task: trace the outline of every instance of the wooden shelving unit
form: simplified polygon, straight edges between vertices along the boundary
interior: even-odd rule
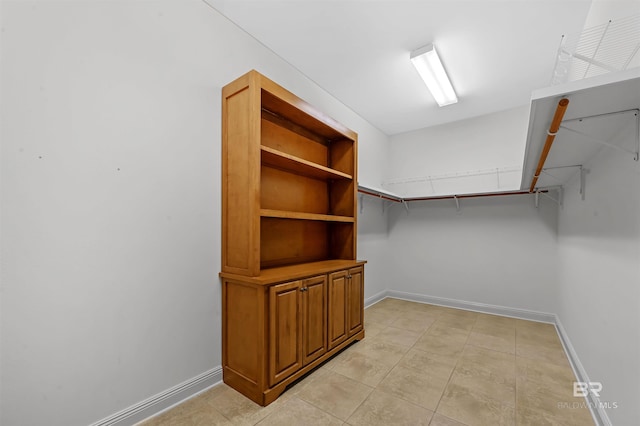
[[[356,261],[357,221],[357,135],[288,91],[255,71],[251,71],[223,88],[222,183],[222,264],[223,320],[223,376],[225,382],[256,402],[265,405],[273,401],[289,384],[350,343],[364,337],[363,317],[364,261]]]

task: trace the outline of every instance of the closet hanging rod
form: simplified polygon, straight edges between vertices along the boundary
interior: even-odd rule
[[[368,191],[358,188],[358,192],[363,194],[368,195],[390,201],[399,203],[404,201],[405,200],[401,198],[399,199],[393,198],[383,195],[382,194]]]
[[[552,122],[548,131],[546,141],[540,156],[538,164],[530,186],[529,192],[533,193],[539,177],[556,135],[558,131],[569,102],[568,98],[564,98],[559,101]]]
[[[531,193],[528,191],[524,190],[522,191],[512,191],[502,192],[484,193],[480,193],[460,195],[437,196],[431,197],[422,197],[408,198],[404,200],[408,202],[415,201],[443,200],[446,199],[462,199],[471,198],[492,197],[497,196],[520,195],[526,195]],[[549,192],[546,190],[542,190],[539,192]]]
[[[526,195],[531,193],[527,190],[517,191],[496,192],[482,193],[477,193],[458,195],[435,196],[431,197],[418,197],[395,199],[376,193],[367,191],[362,189],[358,189],[358,192],[378,198],[400,203],[405,203],[415,201],[443,200],[446,199],[458,199],[475,198],[499,196],[516,195]],[[548,189],[543,189],[538,192],[548,193]]]

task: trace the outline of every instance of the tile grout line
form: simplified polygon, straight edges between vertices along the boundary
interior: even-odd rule
[[[384,392],[384,391],[377,388],[398,364],[406,354],[410,350],[415,346],[415,342],[404,355],[401,357],[399,361],[394,364],[389,370],[381,379],[376,386],[372,388],[372,390],[369,394],[355,409],[348,418],[343,422],[348,425],[348,419],[352,417],[355,412],[357,412],[360,407],[370,398],[374,391],[379,390],[377,391]],[[389,324],[385,325],[385,327],[380,332],[380,333],[386,329],[393,326],[392,325],[396,320],[395,320]],[[431,327],[431,324],[420,336],[418,339]],[[374,338],[377,334],[373,336]],[[341,373],[336,373],[339,374]]]
[[[478,333],[483,334],[482,330],[476,332],[476,327],[482,328],[488,326],[485,330],[489,331],[489,336],[493,336],[493,331],[501,329],[499,335],[502,336],[506,330],[502,329],[502,323],[496,323],[483,320],[483,315],[496,316],[493,314],[483,314],[475,315],[471,320],[463,315],[458,316],[458,321],[454,313],[467,310],[455,308],[418,310],[407,309],[403,306],[389,306],[389,308],[379,310],[380,314],[374,315],[385,322],[378,322],[374,321],[371,323],[380,326],[380,333],[386,333],[386,337],[381,337],[379,342],[402,348],[401,357],[392,363],[388,364],[388,369],[382,376],[375,386],[347,376],[342,373],[335,371],[331,368],[327,368],[327,374],[336,374],[353,382],[361,384],[368,388],[369,392],[360,403],[356,404],[354,409],[347,415],[347,420],[343,420],[337,417],[330,412],[303,398],[297,394],[292,396],[290,401],[294,399],[315,408],[337,420],[345,425],[349,425],[349,421],[357,411],[363,409],[363,404],[370,400],[373,393],[377,391],[396,398],[414,406],[431,412],[431,418],[427,424],[435,424],[434,422],[436,415],[459,423],[464,426],[464,423],[460,421],[438,413],[441,404],[448,387],[452,385],[454,373],[458,378],[457,368],[463,366],[462,357],[466,351],[480,349],[487,352],[487,356],[491,357],[490,353],[496,354],[504,354],[504,351],[495,349],[494,347],[503,348],[502,342],[498,342],[497,346],[491,347],[479,346],[485,344],[482,338],[478,339],[471,339],[472,333]],[[412,351],[426,355],[427,358],[438,357],[433,359],[436,361],[441,357],[446,358],[446,356],[439,353],[435,348],[428,344],[421,348],[417,347],[419,341],[432,330],[439,328],[433,324],[439,324],[442,328],[443,333],[441,337],[446,338],[447,334],[447,329],[451,329],[452,334],[458,336],[453,342],[457,341],[461,344],[461,348],[452,366],[447,379],[442,378],[445,384],[433,411],[419,403],[408,399],[414,395],[407,393],[402,396],[402,392],[395,394],[393,390],[389,391],[380,388],[381,385],[391,374],[394,369],[399,367],[399,364],[408,359],[407,356]],[[530,320],[517,320],[514,324],[513,328],[508,335],[512,335],[514,339],[513,348],[512,359],[515,369],[515,381],[514,386],[515,392],[512,398],[514,410],[514,424],[518,425],[519,400],[518,396],[520,392],[528,390],[521,386],[528,381],[527,374],[529,362],[545,364],[559,368],[565,368],[564,363],[561,365],[555,363],[554,359],[547,359],[548,356],[538,358],[526,352],[530,346],[536,342],[538,336],[543,337],[547,335],[539,331],[537,327],[529,327]],[[254,416],[247,412],[240,417],[233,420],[214,406],[207,404],[198,404],[198,410],[193,407],[187,410],[176,410],[175,415],[170,418],[175,419],[185,418],[197,412],[211,412],[219,415],[220,419],[233,424],[238,421],[250,421],[252,425],[258,425],[269,423],[269,419],[275,419],[272,415],[276,411],[269,413],[264,417],[251,421],[250,419]],[[396,339],[393,330],[400,330],[411,332],[415,339],[412,344],[408,345],[403,344],[399,345],[385,338]],[[464,340],[458,340],[459,337],[457,333],[453,333],[454,330],[466,331]],[[519,374],[518,364],[519,360],[523,360],[524,371],[522,375]],[[426,317],[431,321],[424,329],[420,330],[411,327],[423,326],[427,324]],[[153,419],[145,419],[141,426],[145,424],[154,425]],[[562,348],[563,360],[567,360],[568,356],[566,349]],[[427,363],[423,368],[416,371],[430,371],[430,367]],[[524,356],[518,356],[519,347],[523,345]],[[523,410],[529,410],[526,405],[527,399],[523,397]],[[561,336],[557,336],[551,343],[556,344],[556,340],[559,339],[562,346]],[[222,393],[215,393],[216,397],[211,400],[213,401],[222,396]],[[575,381],[576,375],[572,369],[570,375]],[[404,318],[402,323],[392,317],[397,317]],[[397,321],[399,324],[404,324],[407,328],[394,325]],[[451,400],[452,408],[457,407],[456,402]],[[404,343],[412,339],[399,338]],[[391,360],[398,355],[398,350],[393,355],[393,350]],[[520,378],[525,378],[524,382],[518,383]],[[567,421],[574,416],[565,417]],[[492,342],[490,340],[487,345],[491,346]],[[156,423],[157,426],[165,423]],[[446,319],[451,319],[450,324]],[[559,415],[559,419],[565,418]],[[437,341],[437,336],[433,336]],[[406,365],[410,368],[410,363]],[[374,336],[370,336],[376,340]],[[288,401],[284,401],[286,405]],[[462,326],[466,328],[459,328]]]
[[[416,340],[403,355],[398,362],[396,362],[375,387],[374,390],[379,390],[377,391],[388,393],[381,389],[378,389],[378,387],[401,361],[408,353],[410,351],[415,348],[415,350],[424,353],[431,354],[416,348],[415,347],[418,341],[437,323],[438,319],[440,319],[443,312],[436,312],[436,318],[420,335]],[[431,410],[421,405],[402,397],[392,394],[388,394],[397,398],[421,408],[433,412],[429,423],[430,425],[436,413],[437,405],[435,409]],[[385,327],[386,328],[393,327],[392,323],[396,322],[394,321]],[[422,311],[421,313],[423,316],[424,314]],[[359,405],[365,404],[364,402]],[[449,376],[451,377],[452,372]],[[467,337],[468,340],[468,334]],[[466,339],[465,342],[466,345]],[[446,384],[445,387],[446,390]]]
[[[462,351],[459,355],[453,368],[450,374],[446,384],[442,392],[434,410],[434,415],[436,414],[441,402],[448,387],[454,374],[460,360],[463,352],[467,345],[471,332],[470,330],[468,334],[462,349]],[[477,317],[476,317],[473,325],[475,325],[477,321]],[[452,419],[460,423],[457,419]]]
[[[299,395],[294,395],[291,399],[295,398],[312,406],[326,414],[346,424],[347,420],[344,420],[334,415],[322,408],[318,406],[312,402],[300,397]],[[360,403],[354,410],[352,413],[351,412],[347,418],[347,419],[351,417],[360,406],[362,403]],[[363,402],[367,399],[368,399],[371,392],[370,392],[364,400]],[[334,373],[337,374],[341,374],[339,373]],[[347,376],[342,376],[345,377]],[[352,380],[354,379],[349,379]]]
[[[443,311],[436,313],[437,319],[430,324],[422,333],[414,343],[408,350],[414,349],[417,343],[423,336],[427,334],[430,329],[438,322],[438,320],[442,318]],[[447,383],[444,388],[436,407],[432,410],[427,409],[428,411],[432,411],[432,415],[428,425],[432,423],[437,412],[437,408],[447,386],[455,368],[455,365],[449,376]],[[405,401],[416,405],[425,409],[427,408],[421,406],[411,401],[409,401],[404,398],[399,398]],[[432,353],[423,351],[419,349],[415,348],[415,350],[423,353],[430,354]],[[387,375],[396,367],[399,362],[397,362]],[[467,341],[469,336],[467,335]],[[465,344],[466,346],[466,339]],[[405,355],[406,357],[406,352]],[[457,361],[456,364],[457,366]]]
[[[367,387],[370,388],[370,391],[360,404],[358,404],[345,420],[339,419],[339,420],[343,421],[343,423],[347,424],[347,420],[363,405],[366,400],[368,400],[371,395],[376,389],[376,387],[373,387],[352,378],[346,376],[338,372],[331,370],[332,373],[337,374],[349,380],[350,380]],[[320,409],[322,408],[318,407],[316,407]],[[327,413],[330,414],[331,416],[331,413]]]
[[[417,343],[433,326],[437,321],[437,319],[431,323],[420,335],[413,344],[398,362],[392,368],[385,377],[386,378],[407,354],[415,347]],[[430,410],[422,406],[411,401],[409,401],[404,398],[399,398],[405,401],[416,405],[429,411]],[[434,408],[433,412],[430,420],[428,421],[430,425],[436,413]],[[439,318],[441,313],[436,316]],[[423,352],[418,349],[414,349],[421,352]],[[380,382],[384,381],[384,377]]]
[[[350,415],[344,422],[344,424],[351,424],[347,422],[369,398],[370,398],[374,391],[378,389],[378,385],[384,380],[393,369],[395,366],[394,364],[381,380],[380,380],[376,386],[372,388],[372,390],[369,394],[354,410]],[[396,320],[395,320],[388,324],[384,324],[380,323],[379,324],[384,326],[381,331],[372,337],[375,337],[391,326]],[[377,321],[371,321],[375,323]],[[339,375],[340,373],[335,372]]]

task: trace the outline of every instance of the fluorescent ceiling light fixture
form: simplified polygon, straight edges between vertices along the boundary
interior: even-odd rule
[[[426,46],[411,52],[410,57],[412,62],[440,107],[452,104],[458,101],[457,97],[433,44],[430,44]]]

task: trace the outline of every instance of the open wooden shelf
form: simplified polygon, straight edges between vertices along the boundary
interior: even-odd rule
[[[261,146],[261,158],[262,164],[282,169],[291,172],[314,178],[323,179],[352,179],[351,175],[317,164],[266,146]]]
[[[331,119],[285,89],[255,71],[251,71],[223,88],[222,177],[223,198],[222,219],[222,272],[250,277],[260,275],[262,269],[309,262],[356,259],[357,231],[357,134]]]
[[[312,220],[317,221],[335,222],[352,223],[356,220],[352,217],[320,214],[278,210],[266,209],[261,209],[260,211],[261,217],[266,217],[286,219]]]

